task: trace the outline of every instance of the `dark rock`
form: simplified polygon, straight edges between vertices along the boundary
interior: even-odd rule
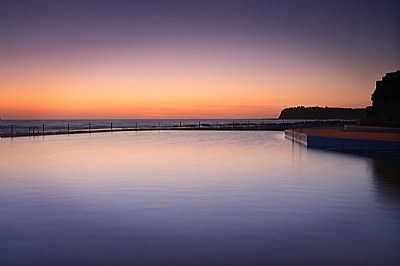
[[[386,74],[381,80],[376,82],[376,88],[371,97],[372,103],[373,101],[372,107],[367,107],[367,115],[369,119],[374,119],[378,121],[392,121],[396,122],[400,121],[400,69],[398,71]]]

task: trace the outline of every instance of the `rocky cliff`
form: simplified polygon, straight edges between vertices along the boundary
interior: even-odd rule
[[[400,70],[395,72],[387,73],[381,80],[376,82],[376,88],[371,97],[372,102],[372,107],[367,108],[368,119],[374,119],[378,121],[400,121]]]

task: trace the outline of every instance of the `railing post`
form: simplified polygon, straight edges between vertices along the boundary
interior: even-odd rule
[[[91,123],[89,123],[89,132],[91,132]]]
[[[14,132],[13,125],[11,125],[11,135],[14,135]]]
[[[44,135],[45,129],[45,125],[43,123],[42,128],[42,132]]]
[[[70,126],[69,122],[67,127],[68,135],[70,130]]]
[[[137,121],[135,125],[136,131],[137,129]]]
[[[199,129],[201,126],[201,124],[199,120]]]
[[[232,125],[232,129],[234,129],[235,125],[235,121],[233,121]]]
[[[111,128],[110,126],[112,132],[113,130],[113,124],[111,122]]]
[[[179,122],[179,127],[181,130],[181,122]]]

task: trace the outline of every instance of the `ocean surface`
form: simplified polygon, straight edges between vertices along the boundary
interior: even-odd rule
[[[309,149],[285,139],[283,132],[251,131],[144,131],[140,132],[123,132],[0,139],[0,265],[398,265],[400,258],[400,159],[395,157],[368,157]]]

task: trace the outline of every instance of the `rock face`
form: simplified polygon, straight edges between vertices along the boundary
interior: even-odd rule
[[[379,122],[390,121],[396,122],[400,122],[400,70],[395,72],[387,73],[381,80],[376,82],[376,88],[371,97],[372,103],[373,101],[372,107],[367,108],[368,119],[373,119]]]
[[[318,107],[311,107],[297,106],[299,107],[294,107],[283,109],[280,114],[279,119],[347,119],[361,119],[366,116],[366,112],[365,108],[351,109],[353,108],[336,108],[324,107],[326,108]]]

